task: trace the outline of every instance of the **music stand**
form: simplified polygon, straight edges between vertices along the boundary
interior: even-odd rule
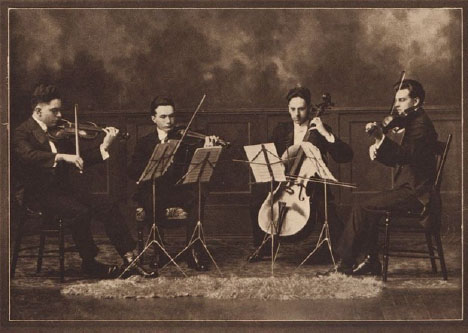
[[[315,178],[307,179],[310,181],[324,184],[324,222],[318,239],[315,247],[299,265],[296,269],[303,265],[322,245],[326,241],[334,268],[336,264],[332,249],[329,227],[328,220],[328,203],[327,184],[336,186],[356,188],[355,185],[338,181],[332,174],[326,165],[323,161],[320,150],[315,146],[309,142],[304,142],[300,144],[306,156],[313,164],[311,165],[314,167],[319,178]],[[295,178],[301,178],[300,176]]]
[[[177,150],[178,140],[168,140],[168,143],[161,143],[157,144],[153,151],[152,155],[147,164],[137,183],[138,185],[142,182],[152,181],[152,195],[153,223],[144,248],[138,255],[125,269],[120,275],[120,279],[126,272],[132,268],[143,254],[153,245],[155,250],[157,250],[156,245],[160,248],[169,259],[169,263],[173,263],[182,273],[186,278],[187,276],[182,269],[169,254],[165,248],[164,248],[162,239],[156,223],[156,179],[164,175],[173,161],[175,152]]]
[[[274,217],[274,210],[273,206],[274,202],[273,197],[274,191],[273,187],[275,182],[286,182],[285,169],[280,158],[277,153],[274,143],[268,143],[266,144],[243,146],[249,161],[244,161],[249,164],[253,172],[256,183],[270,183],[270,201],[271,211],[270,232],[265,234],[263,241],[255,251],[248,259],[249,262],[253,257],[257,255],[262,248],[268,241],[271,237],[271,271],[274,276],[274,265],[279,249],[279,237],[278,238],[278,246],[275,253],[274,242],[274,234],[280,235],[281,229],[281,223],[285,212],[286,212],[284,203],[279,203],[278,223],[275,224]]]
[[[198,183],[198,220],[188,244],[174,257],[174,260],[180,256],[194,244],[198,241],[202,244],[204,249],[222,277],[222,273],[213,257],[208,249],[204,239],[204,233],[201,218],[202,207],[201,200],[201,184],[209,182],[223,147],[215,146],[217,147],[203,148],[198,148],[195,152],[190,163],[189,169],[186,174],[182,176],[176,184],[189,184]]]

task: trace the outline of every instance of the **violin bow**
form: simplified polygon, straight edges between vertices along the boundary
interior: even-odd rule
[[[191,118],[188,124],[184,130],[183,131],[182,137],[179,140],[174,150],[174,154],[176,153],[183,140],[187,134],[190,127],[196,115],[200,109],[206,97],[206,94],[204,94],[196,109]]]
[[[397,93],[400,89],[401,91],[402,84],[405,78],[406,72],[403,70],[401,73],[399,81],[399,85],[397,90],[396,91]],[[393,112],[393,111],[395,104],[395,98],[394,96],[390,111],[390,116]],[[396,93],[395,94],[396,96]]]
[[[76,153],[76,157],[80,157],[79,138],[78,115],[77,117],[78,109],[78,104],[75,104],[74,107],[75,133],[75,143]],[[83,172],[83,170],[81,169],[79,171],[81,175]]]

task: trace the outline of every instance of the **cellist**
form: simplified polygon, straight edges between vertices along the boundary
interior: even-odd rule
[[[291,146],[300,144],[306,135],[307,131],[311,131],[308,141],[319,148],[319,149],[326,164],[328,153],[338,163],[346,163],[351,161],[353,157],[353,152],[350,146],[338,138],[332,131],[331,127],[323,123],[320,117],[314,117],[311,102],[311,95],[308,88],[299,86],[291,89],[286,96],[289,114],[291,118],[291,122],[279,123],[273,131],[272,138],[268,141],[274,143],[280,157]],[[255,249],[263,242],[264,234],[258,224],[258,212],[267,194],[268,190],[266,184],[255,184],[253,190],[252,198],[250,208],[250,212],[253,234],[253,242]],[[314,218],[318,217],[317,221],[323,221],[324,215],[323,194],[323,184],[309,183],[307,188],[307,192],[310,196],[311,212],[310,216]],[[333,196],[328,194],[328,218],[330,230],[331,241],[333,245],[340,235],[342,228],[342,223],[336,212],[336,206],[333,201]],[[260,251],[255,256],[250,257],[250,261],[258,261],[267,256],[269,252],[268,247],[264,245]],[[316,257],[318,261],[330,258],[323,246],[321,254]],[[306,227],[309,231],[312,223],[308,223]]]

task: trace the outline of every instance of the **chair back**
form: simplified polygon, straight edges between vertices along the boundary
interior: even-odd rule
[[[441,220],[442,202],[440,194],[441,183],[442,181],[442,176],[448,153],[452,139],[452,134],[449,134],[446,141],[438,141],[436,150],[437,160],[437,165],[435,179],[431,196],[429,210],[425,211],[426,215],[419,223],[426,229],[431,229],[434,231],[439,230],[441,226]]]
[[[441,184],[443,171],[446,161],[449,149],[451,144],[452,138],[452,134],[449,134],[447,138],[446,142],[440,141],[437,142],[437,149],[436,153],[438,157],[438,160],[436,172],[436,176],[434,184],[434,188],[438,193],[440,190]]]

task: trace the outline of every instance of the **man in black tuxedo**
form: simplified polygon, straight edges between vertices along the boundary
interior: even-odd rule
[[[311,131],[308,141],[314,145],[320,150],[324,162],[327,163],[327,153],[338,163],[346,163],[351,161],[353,157],[353,152],[350,146],[341,140],[332,133],[331,127],[323,123],[320,117],[313,117],[312,112],[310,89],[303,87],[297,87],[290,90],[287,95],[288,107],[289,112],[292,122],[280,123],[273,131],[271,141],[275,144],[277,151],[280,156],[291,146],[298,145],[302,142],[307,131]],[[250,208],[254,247],[260,247],[265,235],[258,225],[258,213],[261,206],[267,195],[269,186],[262,184],[255,184],[253,188],[253,193]],[[311,212],[309,222],[306,227],[305,233],[310,230],[313,224],[312,220],[317,219],[318,223],[324,221],[323,185],[309,182],[307,189],[308,195],[310,195]],[[342,223],[340,219],[337,215],[336,208],[330,189],[327,189],[329,194],[328,197],[328,219],[330,231],[331,242],[334,247],[342,229]],[[258,261],[268,254],[268,246],[263,246],[256,256],[250,258],[250,261]]]
[[[109,157],[108,149],[114,141],[118,132],[117,128],[109,127],[104,129],[105,135],[101,145],[88,151],[83,151],[81,156],[76,156],[74,144],[68,139],[54,140],[48,135],[61,121],[62,98],[57,88],[52,85],[39,85],[35,90],[31,98],[32,115],[14,130],[12,141],[12,149],[16,163],[13,167],[25,188],[25,202],[34,206],[38,204],[40,209],[48,216],[58,215],[64,219],[65,223],[69,223],[74,241],[82,259],[82,272],[89,276],[103,278],[116,278],[121,272],[119,267],[112,265],[105,265],[95,260],[98,250],[94,242],[90,228],[91,216],[103,222],[108,236],[118,252],[122,256],[125,266],[129,264],[134,255],[135,243],[121,214],[117,205],[106,201],[97,205],[92,200],[88,192],[76,187],[71,181],[72,173],[94,164],[102,162]],[[151,277],[156,275],[147,272],[138,265],[131,272]]]
[[[394,107],[403,120],[401,126],[405,131],[400,145],[384,134],[381,127],[374,123],[368,123],[365,128],[375,139],[375,143],[369,147],[370,158],[395,169],[394,174],[394,188],[374,195],[373,197],[366,201],[354,203],[351,215],[346,225],[338,250],[341,260],[337,268],[339,272],[356,275],[370,274],[377,275],[381,274],[381,265],[378,259],[378,221],[383,217],[372,210],[389,210],[398,209],[405,210],[409,209],[420,210],[428,204],[435,175],[437,135],[432,122],[422,107],[425,99],[425,92],[421,84],[417,81],[408,79],[403,81],[400,88],[396,87],[396,91]],[[367,255],[362,263],[353,269],[356,259],[363,252]]]
[[[182,208],[187,216],[186,231],[187,243],[191,237],[198,218],[197,191],[192,184],[180,185],[176,186],[176,182],[180,180],[187,170],[187,166],[191,159],[196,148],[201,146],[211,147],[217,144],[219,138],[215,136],[207,136],[203,145],[186,137],[178,150],[173,163],[168,170],[166,174],[156,180],[156,221],[163,221],[167,220],[166,209],[171,208]],[[139,139],[137,143],[130,163],[127,168],[129,178],[135,181],[139,179],[149,160],[156,145],[172,139],[180,139],[182,134],[182,128],[176,128],[176,112],[175,105],[172,99],[166,96],[156,96],[150,106],[150,116],[155,125],[155,131]],[[153,222],[153,212],[152,181],[139,184],[133,198],[137,205],[137,218],[149,224]],[[208,261],[200,254],[201,244],[195,243],[186,259],[189,267],[201,271],[208,270]],[[204,197],[202,197],[202,208],[204,204]],[[161,264],[156,261],[155,265]]]

